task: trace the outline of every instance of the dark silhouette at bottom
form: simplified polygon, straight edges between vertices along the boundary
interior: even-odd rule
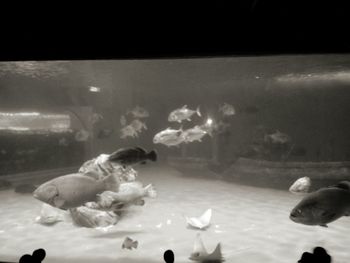
[[[44,249],[37,249],[31,254],[33,255],[26,254],[24,255],[20,258],[19,263],[41,263],[44,259],[46,255],[46,253]]]
[[[172,250],[168,250],[164,252],[164,256],[163,257],[166,263],[174,263],[174,254]]]
[[[303,253],[301,259],[297,262],[300,263],[331,263],[331,256],[327,253],[325,249],[321,247],[315,247],[313,251],[313,253],[305,252]]]

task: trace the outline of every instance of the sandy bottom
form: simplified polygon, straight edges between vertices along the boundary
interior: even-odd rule
[[[45,262],[144,262],[163,262],[163,252],[171,248],[175,254],[175,262],[191,262],[188,258],[193,248],[193,243],[197,233],[201,232],[203,242],[210,253],[220,241],[222,245],[222,251],[226,262],[274,262],[279,263],[296,262],[304,251],[311,251],[314,246],[324,246],[331,255],[334,263],[349,262],[350,256],[349,248],[350,240],[350,218],[343,217],[326,228],[300,225],[292,222],[288,218],[290,210],[302,198],[283,191],[243,186],[214,179],[187,177],[170,168],[146,167],[139,171],[139,180],[145,184],[153,183],[158,192],[158,197],[154,199],[147,199],[144,207],[134,207],[121,219],[119,223],[105,232],[101,230],[76,227],[70,222],[62,222],[52,226],[44,226],[33,222],[35,218],[39,215],[42,203],[27,195],[16,194],[13,190],[0,191],[0,260],[18,262],[20,256],[39,248],[45,248],[47,255]],[[183,215],[199,216],[208,208],[213,208],[212,224],[205,232],[187,228]],[[140,242],[137,250],[123,250],[121,246],[126,235]]]

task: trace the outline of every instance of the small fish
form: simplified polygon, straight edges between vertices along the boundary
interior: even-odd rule
[[[142,130],[143,129],[147,130],[147,127],[145,123],[137,119],[133,120],[130,124],[131,128],[132,126],[133,128],[136,132],[140,133]]]
[[[120,118],[120,124],[123,126],[125,126],[127,122],[126,118],[123,114]]]
[[[103,117],[102,115],[97,113],[93,113],[91,117],[91,122],[93,125],[100,121],[100,120],[104,118]]]
[[[126,139],[127,137],[131,137],[133,138],[138,137],[138,133],[135,129],[135,128],[130,125],[129,125],[125,126],[125,127],[121,129],[121,134],[120,138],[122,139]]]
[[[168,128],[156,134],[153,139],[153,143],[156,144],[163,144],[169,147],[172,146],[177,146],[182,143],[184,142],[184,138],[181,135],[183,131],[183,129],[181,128],[177,130],[169,128],[168,126]]]
[[[122,245],[122,249],[127,249],[132,250],[132,248],[133,248],[137,249],[138,245],[138,241],[134,241],[131,239],[132,238],[126,237]]]
[[[223,103],[219,108],[219,112],[223,112],[221,113],[225,116],[231,116],[236,114],[235,107],[234,109],[233,105],[227,103]]]
[[[197,141],[201,142],[201,140],[204,136],[208,134],[208,132],[204,130],[199,126],[198,125],[194,127],[186,130],[181,133],[183,134],[179,135],[184,139],[182,140],[186,143]]]
[[[201,116],[200,109],[199,105],[196,110],[191,110],[187,108],[187,105],[182,106],[184,107],[175,110],[170,113],[168,119],[169,122],[177,122],[181,123],[184,120],[191,121],[190,117],[196,113],[200,118]]]
[[[187,224],[195,228],[203,229],[207,228],[210,224],[210,222],[212,214],[212,210],[211,209],[207,209],[200,217],[190,217],[192,218],[185,217]]]
[[[296,194],[303,194],[308,193],[309,190],[311,185],[311,179],[308,177],[304,177],[300,178],[293,183],[289,189],[290,192]]]
[[[135,164],[140,163],[145,164],[147,160],[150,160],[154,162],[157,160],[157,151],[153,150],[147,153],[143,148],[139,147],[135,147],[131,148],[122,148],[111,154],[110,155],[108,159],[109,161],[117,163],[123,165],[124,167],[126,166]]]
[[[97,180],[92,177],[85,174],[77,173],[75,174],[69,174],[55,178],[41,185],[34,191],[33,196],[37,199],[52,206],[65,210],[81,206],[87,202],[96,200],[98,194],[108,190],[113,191],[118,191],[119,187],[119,181],[114,175],[110,175],[101,180]]]
[[[217,263],[225,261],[224,260],[224,259],[221,252],[221,245],[219,242],[214,250],[210,255],[207,251],[205,247],[201,238],[200,233],[198,233],[195,240],[194,245],[193,251],[190,256],[189,259],[193,261],[198,261],[203,263],[208,262],[213,262]]]
[[[283,133],[279,132],[281,131],[276,130],[276,132],[272,134],[266,135],[264,137],[264,141],[266,142],[270,142],[274,144],[284,144],[288,143],[291,139],[290,138],[287,134]]]
[[[134,118],[145,118],[149,117],[149,114],[147,110],[139,106],[137,106],[132,110],[127,112],[127,114],[131,114]]]
[[[79,131],[75,134],[75,140],[79,142],[81,142],[86,141],[89,137],[90,133],[89,135],[89,132],[83,129]]]
[[[119,216],[113,212],[111,211],[102,211],[88,207],[84,206],[83,206],[75,208],[69,209],[70,214],[74,223],[79,226],[90,228],[108,227],[109,226],[115,225],[119,220]]]
[[[320,189],[305,196],[292,210],[290,214],[290,219],[296,223],[308,225],[319,225],[327,228],[327,224],[336,220],[343,216],[350,216],[350,182],[346,181],[342,181],[336,185]]]

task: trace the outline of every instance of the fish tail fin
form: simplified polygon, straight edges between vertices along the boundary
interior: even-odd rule
[[[154,198],[157,196],[157,193],[152,184],[150,184],[145,187],[146,195],[147,197]]]
[[[138,241],[134,241],[132,244],[132,248],[133,247],[136,249],[138,246]]]
[[[157,161],[157,154],[156,150],[153,150],[147,154],[149,159],[154,162]]]
[[[196,110],[197,115],[200,117],[202,116],[200,110],[200,106],[198,106]]]
[[[106,187],[106,191],[107,190],[114,192],[118,192],[119,190],[120,183],[118,178],[112,174],[104,178],[103,181]]]

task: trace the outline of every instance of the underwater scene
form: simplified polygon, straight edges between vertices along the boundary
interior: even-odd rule
[[[175,262],[266,262],[277,263],[298,262],[303,252],[322,246],[336,263],[349,262],[350,194],[350,54],[321,54],[165,59],[141,59],[70,61],[30,61],[0,62],[0,261],[18,262],[21,256],[42,247],[46,252],[45,262],[123,262],[148,263],[163,262],[164,251],[171,249],[175,255]]]

